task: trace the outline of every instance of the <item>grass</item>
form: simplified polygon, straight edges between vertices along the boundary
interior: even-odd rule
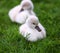
[[[36,14],[39,18],[39,20],[46,29],[47,35],[47,37],[45,39],[41,40],[38,41],[33,43],[34,42],[29,42],[24,39],[19,33],[18,29],[20,25],[16,23],[12,23],[10,19],[9,18],[8,13],[10,9],[16,5],[17,5],[21,2],[18,0],[0,0],[0,53],[60,53],[60,0],[39,0],[41,1],[37,0],[37,2],[34,0],[33,0],[35,8],[34,9],[34,10]]]

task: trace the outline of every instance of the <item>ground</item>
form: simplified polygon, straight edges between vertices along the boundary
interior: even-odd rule
[[[60,53],[60,0],[35,0],[37,1],[33,0],[34,6],[34,11],[39,19],[39,20],[44,27],[45,27],[46,31],[47,34],[45,39],[40,40],[36,42],[29,42],[22,37],[19,33],[18,29],[19,29],[20,24],[14,23],[13,24],[9,18],[8,14],[9,10],[20,3],[20,0],[0,0],[0,53]]]

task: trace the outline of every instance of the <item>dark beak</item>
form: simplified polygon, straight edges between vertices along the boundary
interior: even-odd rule
[[[23,10],[25,9],[21,8],[20,12],[25,11]]]
[[[40,32],[41,30],[38,25],[37,27],[36,25],[35,29]]]

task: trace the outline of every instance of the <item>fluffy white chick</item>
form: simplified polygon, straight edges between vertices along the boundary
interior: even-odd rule
[[[18,14],[19,14],[25,10],[27,10],[33,14],[35,14],[33,11],[33,7],[34,9],[33,4],[31,0],[22,0],[21,4],[18,5],[11,9],[8,14],[12,22],[16,22],[16,20],[15,20]],[[24,14],[26,13],[22,13],[22,15]]]
[[[42,39],[46,37],[46,33],[45,29],[41,24],[40,22],[39,24],[39,21],[36,16],[32,16],[34,15],[30,16],[29,17],[26,21],[27,22],[19,27],[19,32],[23,37],[27,38],[28,41],[30,41],[34,42],[40,39]]]

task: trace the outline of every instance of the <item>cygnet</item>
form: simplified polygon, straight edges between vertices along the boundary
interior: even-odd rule
[[[29,17],[26,21],[26,23],[20,26],[19,29],[19,33],[29,41],[35,42],[36,41],[40,39],[42,39],[46,37],[46,33],[45,29],[41,24],[40,22],[39,24],[39,21],[37,17],[32,15],[33,16],[29,16]]]
[[[24,15],[26,12],[23,10],[26,10],[34,14],[35,14],[33,11],[34,6],[33,5],[32,1],[30,0],[22,0],[21,4],[18,5],[11,9],[8,14],[12,22],[16,22],[16,20],[15,20],[18,14],[20,14],[21,13],[22,16],[23,15],[24,17],[23,13],[20,12],[23,12],[24,11],[25,12]],[[20,17],[19,16],[19,18],[20,18]],[[18,22],[19,22],[19,21],[18,20]]]

